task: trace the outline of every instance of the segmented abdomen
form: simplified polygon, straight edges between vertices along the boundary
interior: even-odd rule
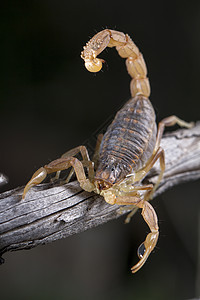
[[[100,152],[100,164],[108,163],[113,161],[127,169],[127,174],[130,170],[137,171],[143,167],[151,156],[154,149],[157,129],[156,130],[155,115],[154,110],[149,100],[142,96],[137,96],[137,97],[130,99],[116,115],[113,121],[107,130],[102,141]]]

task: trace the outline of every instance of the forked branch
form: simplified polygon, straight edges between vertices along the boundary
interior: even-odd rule
[[[120,210],[120,206],[107,204],[101,197],[93,193],[82,191],[77,181],[66,184],[55,183],[43,184],[33,188],[27,193],[26,198],[22,201],[23,186],[10,191],[0,194],[0,254],[10,251],[31,248],[43,244],[49,243],[54,241],[99,225],[112,219],[117,218],[126,212]],[[200,178],[200,121],[191,129],[180,129],[164,136],[161,143],[166,155],[166,168],[164,177],[155,194],[155,196],[159,195],[171,187],[187,181],[196,180]],[[145,179],[146,182],[155,183],[159,172],[159,166],[158,162]]]

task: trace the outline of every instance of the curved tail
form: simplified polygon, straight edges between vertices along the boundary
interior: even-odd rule
[[[81,57],[85,62],[85,66],[89,72],[97,72],[101,70],[104,60],[96,57],[107,47],[115,47],[119,54],[122,58],[126,58],[126,64],[127,70],[132,79],[130,84],[130,88],[132,97],[134,97],[137,95],[142,95],[148,98],[150,94],[150,87],[149,80],[147,77],[147,70],[145,62],[142,55],[137,47],[132,40],[128,35],[118,31],[106,29],[96,34],[93,38],[92,37],[89,41],[83,48],[84,49],[81,53]]]

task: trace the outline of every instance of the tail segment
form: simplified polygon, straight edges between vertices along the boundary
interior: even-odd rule
[[[137,47],[132,40],[128,35],[118,31],[113,30],[105,29],[94,36],[83,48],[84,49],[81,54],[81,58],[85,61],[85,66],[89,72],[97,72],[101,70],[104,60],[96,57],[107,47],[115,47],[119,54],[122,58],[126,58],[126,64],[127,70],[132,79],[130,84],[130,88],[132,97],[134,97],[137,95],[142,95],[147,98],[149,97],[150,93],[150,87],[149,80],[147,77],[147,70],[145,62],[142,55]]]

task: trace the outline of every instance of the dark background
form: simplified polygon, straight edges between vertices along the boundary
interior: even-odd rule
[[[148,68],[152,92],[150,97],[157,113],[157,119],[174,114],[185,120],[198,120],[200,104],[199,94],[200,46],[200,1],[194,1],[90,1],[43,1],[3,1],[0,5],[0,124],[1,131],[0,158],[0,171],[9,176],[9,183],[2,191],[17,187],[26,183],[36,169],[61,155],[65,151],[81,144],[98,128],[108,120],[130,96],[129,85],[130,79],[126,71],[123,60],[119,58],[115,50],[110,49],[101,55],[108,63],[101,72],[95,75],[86,71],[80,56],[83,46],[95,33],[105,28],[115,29],[129,34],[143,54]],[[160,238],[156,249],[140,272],[132,276],[130,268],[137,261],[136,252],[138,245],[143,241],[148,229],[139,213],[133,219],[129,225],[123,225],[123,217],[99,227],[54,243],[28,251],[13,252],[5,255],[6,263],[0,267],[0,299],[154,299],[188,299],[198,295],[198,243],[199,182],[193,182],[174,188],[152,202],[159,216]]]

